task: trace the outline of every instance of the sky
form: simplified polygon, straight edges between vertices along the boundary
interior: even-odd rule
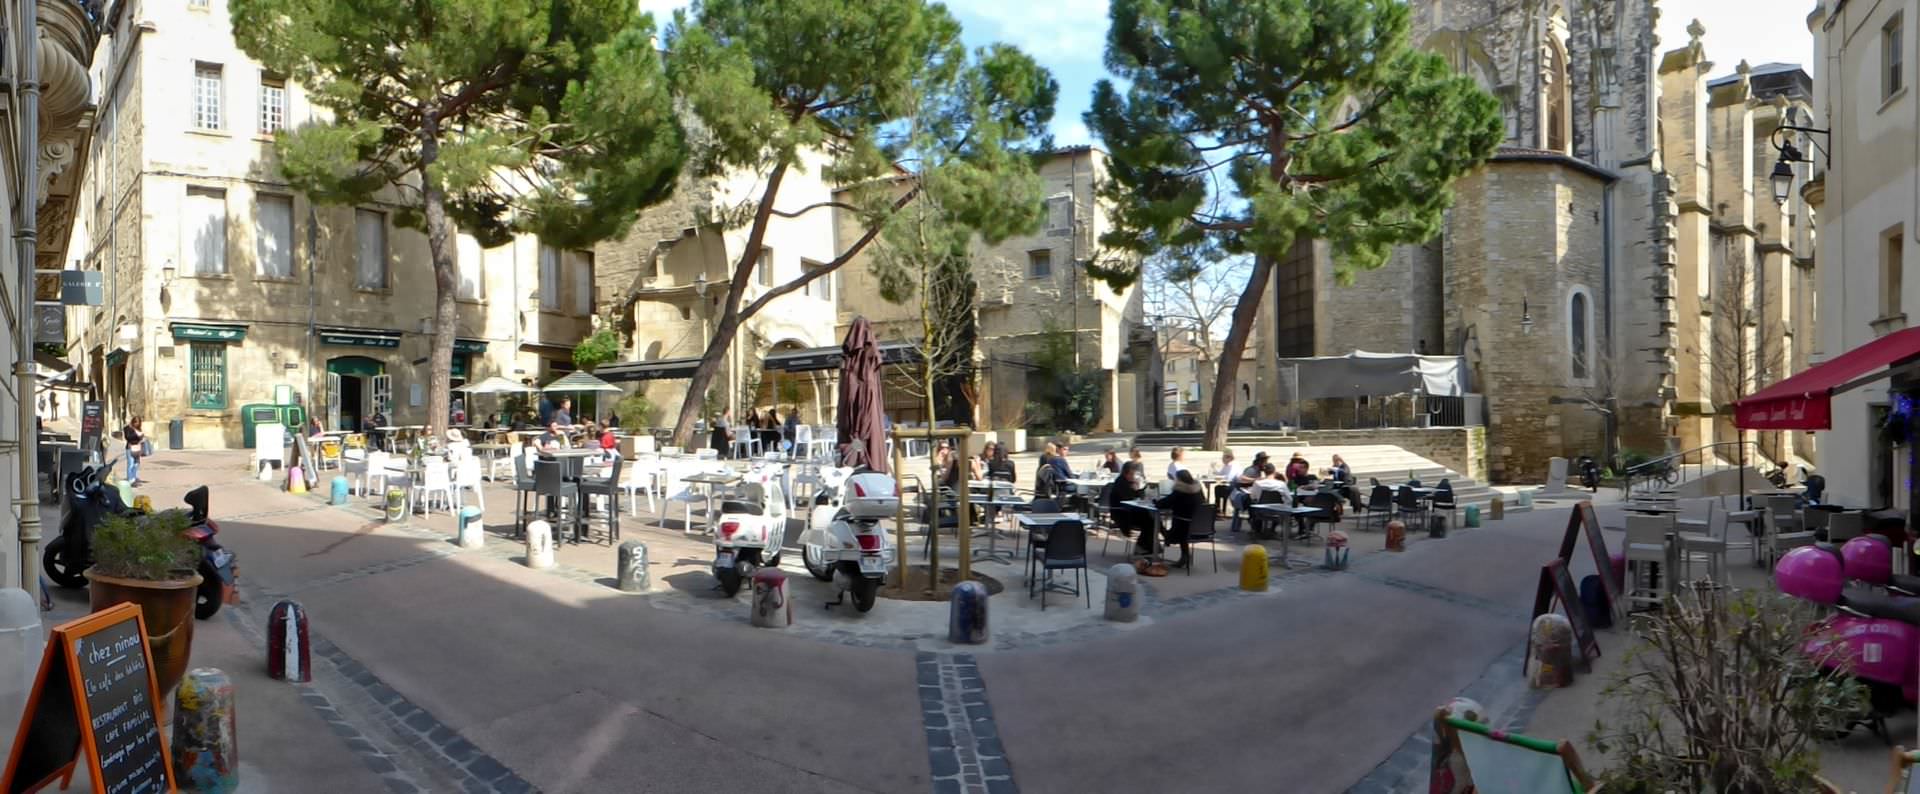
[[[963,24],[968,43],[977,46],[999,41],[1015,44],[1051,70],[1060,84],[1060,98],[1051,129],[1059,146],[1093,143],[1082,120],[1094,84],[1106,74],[1102,60],[1107,22],[1107,0],[949,0],[948,5]],[[1730,74],[1743,58],[1755,66],[1770,62],[1811,63],[1812,39],[1805,26],[1805,18],[1814,6],[1813,0],[1661,0],[1658,49],[1663,52],[1686,45],[1688,21],[1698,18],[1707,31],[1704,42],[1708,59],[1714,63],[1712,78]],[[662,21],[675,9],[689,5],[685,0],[640,0],[640,7]]]

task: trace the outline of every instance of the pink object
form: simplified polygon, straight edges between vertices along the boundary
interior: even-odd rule
[[[1617,583],[1626,581],[1626,561],[1623,551],[1616,551],[1609,554],[1609,560],[1613,581]]]
[[[1907,703],[1920,702],[1920,628],[1892,619],[1866,617],[1840,611],[1811,627],[1803,652],[1812,658],[1824,660],[1822,667],[1844,669],[1855,677],[1872,685],[1898,689]]]
[[[1790,551],[1776,563],[1774,574],[1779,589],[1788,594],[1822,604],[1833,604],[1838,601],[1844,588],[1845,576],[1841,560],[1831,552],[1812,546],[1803,546]]]
[[[1885,585],[1891,580],[1893,552],[1890,545],[1878,536],[1863,536],[1847,541],[1840,550],[1845,574],[1848,578],[1860,580],[1875,585]]]

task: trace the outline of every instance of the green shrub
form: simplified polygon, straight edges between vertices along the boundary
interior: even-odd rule
[[[653,427],[659,423],[660,409],[643,394],[637,392],[624,397],[616,404],[614,412],[624,427],[631,428]]]
[[[93,530],[94,570],[109,576],[148,581],[161,581],[189,576],[200,563],[202,547],[183,533],[190,525],[190,517],[185,510],[168,510],[150,515],[115,515],[107,517]]]

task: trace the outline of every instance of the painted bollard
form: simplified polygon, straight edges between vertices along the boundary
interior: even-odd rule
[[[1538,616],[1532,623],[1529,643],[1530,653],[1526,662],[1529,685],[1536,689],[1562,688],[1571,685],[1573,674],[1573,653],[1574,639],[1571,624],[1564,615],[1549,613]]]
[[[1480,510],[1478,505],[1467,505],[1464,510],[1464,526],[1467,528],[1477,528],[1481,526],[1480,519]]]
[[[1251,592],[1263,592],[1267,590],[1269,577],[1268,554],[1264,546],[1256,543],[1246,546],[1242,554],[1239,575],[1239,589]]]
[[[527,567],[538,569],[551,568],[556,564],[552,529],[550,524],[543,520],[537,520],[527,524],[525,545]]]
[[[299,683],[311,682],[308,618],[304,610],[298,603],[291,600],[282,600],[272,607],[269,614],[267,637],[267,664],[269,678]]]
[[[1430,763],[1430,780],[1428,790],[1432,794],[1467,794],[1475,789],[1465,755],[1458,750],[1456,742],[1434,741]],[[1465,698],[1455,698],[1439,710],[1434,719],[1435,738],[1446,735],[1442,717],[1450,717],[1485,723],[1487,711],[1476,701]]]
[[[237,789],[239,779],[234,688],[230,677],[216,668],[196,668],[187,673],[176,690],[171,745],[171,763],[181,791],[208,794],[229,794]]]
[[[387,522],[399,522],[405,520],[407,516],[407,491],[397,487],[387,489],[385,500],[384,515]]]
[[[1405,550],[1406,532],[1406,525],[1398,519],[1388,522],[1386,529],[1385,544],[1385,550],[1395,552],[1401,552]]]
[[[792,624],[792,611],[787,592],[787,576],[778,568],[762,568],[754,573],[752,580],[753,593],[750,618],[751,625],[763,628],[783,628]]]
[[[456,544],[463,548],[474,549],[481,548],[484,544],[484,526],[478,507],[468,507],[462,509],[456,533]]]
[[[954,586],[951,595],[948,640],[956,644],[984,644],[989,638],[989,594],[985,586],[977,582],[967,581]]]
[[[1523,509],[1527,509],[1531,508],[1533,501],[1533,492],[1530,490],[1521,490],[1517,496],[1517,507]]]
[[[646,544],[637,540],[630,540],[622,543],[618,549],[617,570],[618,588],[624,592],[645,592],[649,586],[649,576]]]
[[[1132,622],[1137,619],[1139,612],[1139,604],[1137,571],[1133,566],[1125,564],[1116,564],[1110,568],[1107,576],[1104,618],[1109,621],[1122,622]]]
[[[1345,532],[1340,530],[1331,530],[1328,535],[1324,557],[1324,567],[1330,570],[1344,570],[1348,567],[1349,557],[1349,539]]]
[[[1492,496],[1489,508],[1489,520],[1498,521],[1503,519],[1503,515],[1504,499],[1502,494],[1496,493]]]
[[[347,504],[350,491],[350,482],[345,476],[336,476],[330,480],[330,504],[334,506],[343,506]]]
[[[33,595],[21,588],[0,588],[0,725],[11,731],[18,723],[33,690],[39,662],[45,647],[39,605]]]
[[[287,469],[288,478],[287,485],[288,492],[294,494],[305,494],[307,490],[303,471],[301,467],[296,465]]]
[[[136,495],[133,500],[132,507],[135,512],[146,514],[153,512],[153,504],[150,496],[146,495]]]

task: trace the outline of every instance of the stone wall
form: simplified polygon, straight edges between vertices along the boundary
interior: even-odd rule
[[[1326,340],[1314,352],[1319,355],[1342,355],[1355,350],[1388,353],[1419,352],[1438,355],[1447,353],[1442,335],[1442,270],[1437,239],[1432,245],[1408,245],[1396,247],[1381,268],[1355,273],[1353,283],[1341,286],[1332,276],[1332,260],[1318,260],[1315,265],[1328,271],[1320,298],[1330,322],[1316,336]]]
[[[1295,436],[1310,445],[1333,446],[1391,445],[1433,461],[1463,476],[1484,483],[1488,476],[1487,435],[1484,427],[1460,427],[1456,428],[1390,428],[1298,431]]]

